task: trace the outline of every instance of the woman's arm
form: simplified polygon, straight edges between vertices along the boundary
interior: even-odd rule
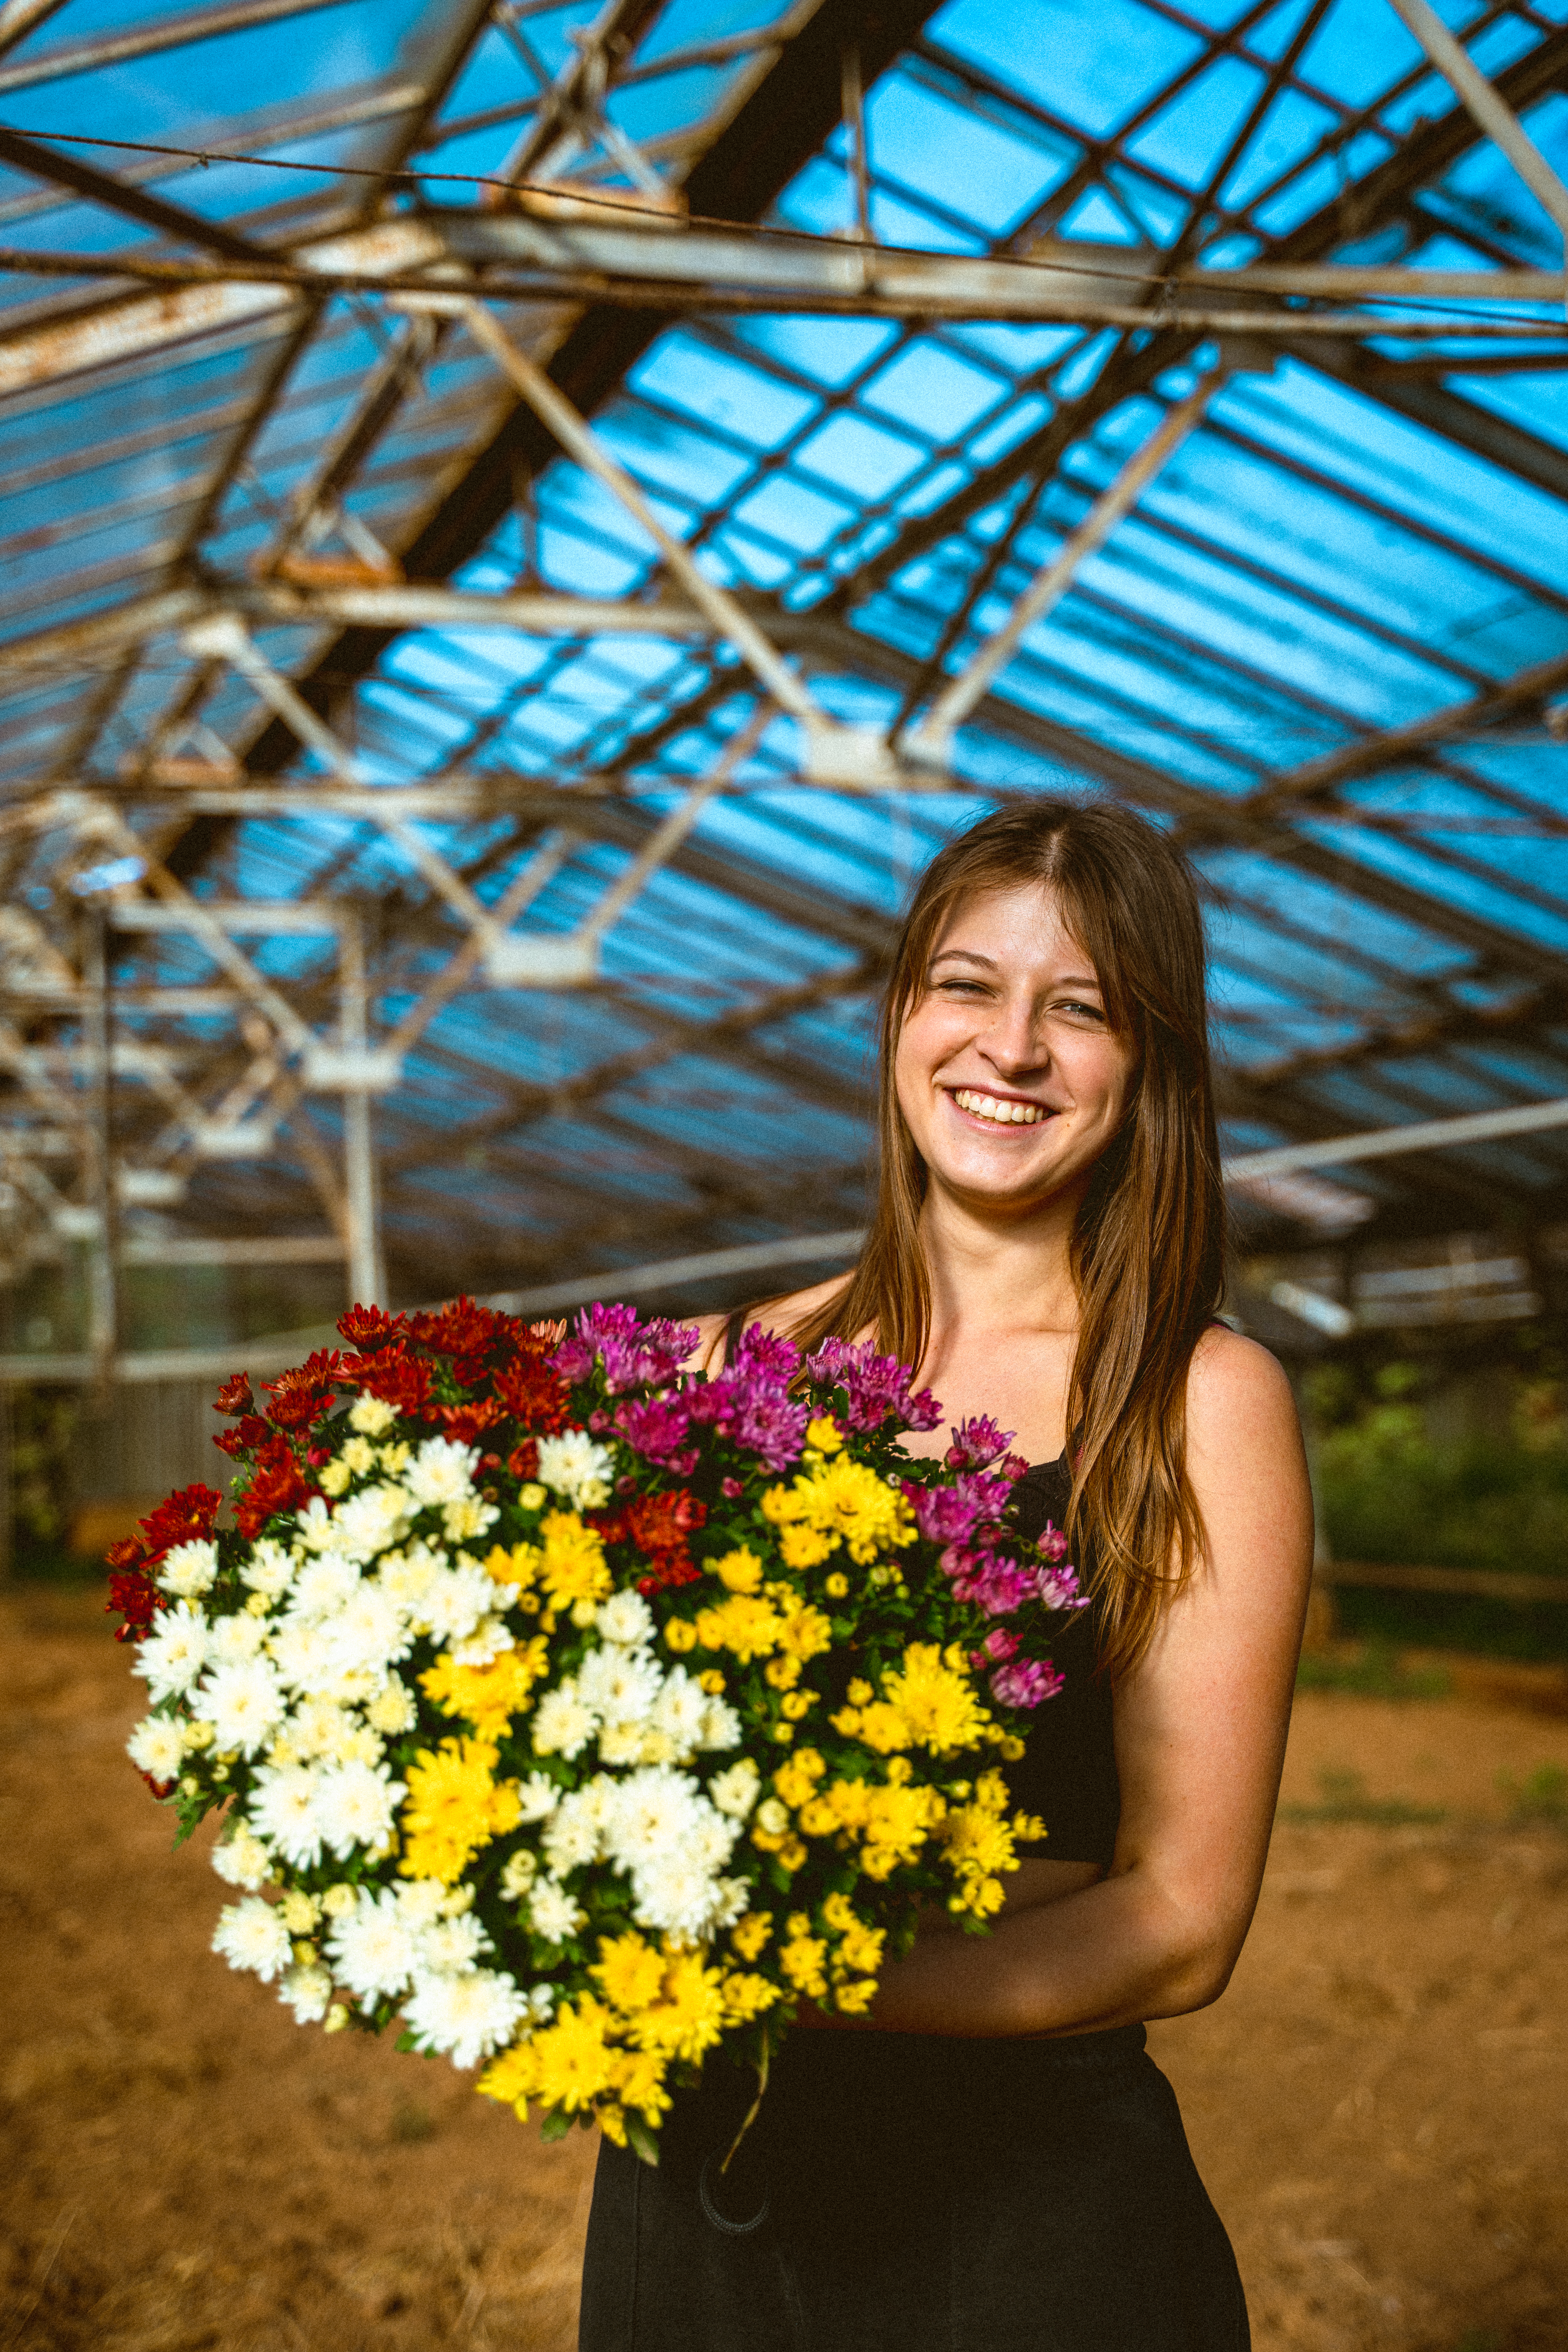
[[[1202,2008],[1225,1990],[1250,1925],[1264,1867],[1282,1761],[1311,1560],[1311,1506],[1297,1416],[1284,1372],[1264,1349],[1221,1328],[1199,1343],[1186,1396],[1188,1468],[1206,1530],[1206,1551],[1184,1593],[1166,1610],[1152,1650],[1115,1690],[1115,1741],[1121,1791],[1121,1827],[1110,1874],[1083,1890],[1005,1918],[988,1937],[935,1935],[887,1971],[868,2024],[877,2030],[984,2036],[1059,2034],[1110,2027]]]

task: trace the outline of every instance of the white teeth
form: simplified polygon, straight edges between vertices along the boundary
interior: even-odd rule
[[[1001,1124],[1038,1124],[1047,1114],[1042,1107],[1019,1101],[995,1097],[966,1089],[955,1090],[953,1098],[957,1106],[973,1114]]]

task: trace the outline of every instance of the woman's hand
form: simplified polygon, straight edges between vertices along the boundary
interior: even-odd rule
[[[1256,1907],[1278,1791],[1311,1563],[1312,1509],[1295,1405],[1280,1366],[1256,1344],[1216,1328],[1198,1345],[1187,1390],[1187,1463],[1205,1531],[1205,1549],[1186,1589],[1163,1612],[1152,1648],[1115,1689],[1115,1743],[1121,1793],[1121,1826],[1110,1874],[1053,1900],[1026,1900],[986,1937],[923,1935],[908,1958],[889,1967],[867,2024],[884,2031],[990,2036],[1074,2033],[1189,2011],[1216,2000],[1228,1981]]]

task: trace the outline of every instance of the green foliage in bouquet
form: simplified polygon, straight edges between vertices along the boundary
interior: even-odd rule
[[[466,1302],[406,1319],[357,1308],[339,1326],[350,1344],[271,1382],[261,1412],[243,1374],[217,1400],[234,1424],[216,1442],[242,1463],[229,1529],[210,1487],[175,1495],[110,1555],[112,1596],[153,1704],[129,1743],[132,1759],[188,1832],[215,1807],[228,1808],[215,1865],[241,1895],[222,1913],[214,1949],[279,1988],[300,2021],[379,2031],[401,2017],[404,2045],[485,2069],[478,2087],[560,2132],[579,2116],[652,2159],[671,2095],[716,2048],[766,2066],[803,2000],[863,2015],[887,1957],[907,1950],[924,1905],[983,1929],[1036,1822],[1011,1812],[1000,1762],[1018,1757],[1028,1713],[1059,1685],[1045,1653],[1051,1612],[1080,1604],[1059,1532],[1018,1557],[1005,1515],[1018,1464],[991,1423],[963,1424],[942,1463],[911,1461],[900,1433],[938,1425],[940,1408],[873,1349],[829,1340],[809,1359],[789,1341],[752,1330],[714,1379],[681,1371],[698,1334],[614,1307],[531,1328]]]

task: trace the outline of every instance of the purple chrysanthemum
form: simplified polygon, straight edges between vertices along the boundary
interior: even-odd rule
[[[990,1689],[999,1704],[1016,1708],[1033,1708],[1058,1694],[1063,1686],[1063,1677],[1049,1662],[1031,1659],[1012,1661],[1000,1666],[991,1678]]]
[[[633,1388],[655,1386],[672,1378],[700,1343],[698,1328],[678,1325],[665,1318],[642,1322],[632,1307],[615,1303],[595,1303],[578,1314],[576,1332],[562,1342],[552,1360],[555,1368],[566,1380],[583,1380],[591,1370],[596,1357],[603,1359],[606,1385],[612,1393],[622,1393]]]
[[[678,1467],[684,1459],[683,1446],[692,1421],[684,1398],[668,1394],[623,1402],[615,1414],[615,1426],[631,1445],[647,1460],[665,1466]]]
[[[952,1430],[952,1441],[944,1457],[947,1467],[952,1470],[983,1469],[1005,1454],[1012,1440],[1013,1433],[1003,1433],[993,1420],[984,1416],[974,1416],[955,1424]]]

